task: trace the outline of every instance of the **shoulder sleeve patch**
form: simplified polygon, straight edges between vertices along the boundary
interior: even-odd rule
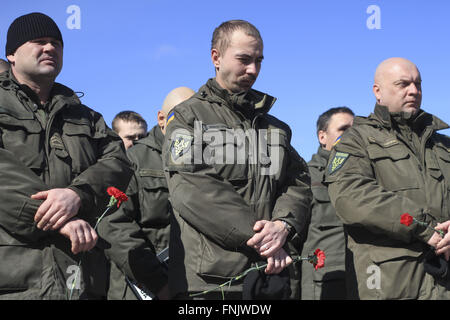
[[[173,139],[171,144],[170,147],[170,152],[172,156],[173,161],[175,161],[181,157],[189,152],[193,139],[193,137],[188,135],[182,134],[176,134],[175,138]]]
[[[330,162],[328,166],[328,173],[331,174],[332,174],[339,170],[343,165],[348,158],[349,156],[349,154],[344,152],[336,152],[333,158]]]

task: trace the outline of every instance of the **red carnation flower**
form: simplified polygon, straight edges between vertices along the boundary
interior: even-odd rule
[[[326,258],[324,251],[320,250],[321,249],[316,249],[314,253],[315,259],[314,263],[313,261],[313,265],[315,269],[316,270],[318,270],[320,268],[324,267],[325,258]]]
[[[410,226],[413,222],[414,218],[410,215],[407,213],[405,213],[401,215],[400,223],[406,226]]]
[[[114,187],[108,187],[107,190],[107,192],[111,197],[110,205],[115,203],[116,200],[118,202],[117,207],[119,207],[121,203],[127,201],[128,199],[128,198],[125,193]]]

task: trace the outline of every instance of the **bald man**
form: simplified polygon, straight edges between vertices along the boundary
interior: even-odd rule
[[[343,221],[347,236],[346,270],[348,294],[352,299],[450,299],[448,263],[450,251],[450,236],[448,232],[450,212],[450,138],[436,132],[449,127],[443,121],[421,109],[422,93],[420,71],[411,61],[401,58],[391,58],[382,62],[376,70],[373,87],[376,103],[374,112],[367,117],[356,117],[353,126],[346,131],[330,156],[325,180],[329,185],[329,195],[339,217]],[[414,218],[413,223],[401,222],[401,218],[405,213]],[[443,238],[434,230],[443,230]]]
[[[2,59],[0,59],[0,73],[4,72],[8,70],[9,70],[10,66],[10,64],[6,61]]]
[[[166,97],[163,103],[162,108],[158,113],[157,116],[158,125],[163,133],[165,135],[166,129],[167,117],[172,109],[177,105],[186,100],[190,97],[195,93],[192,89],[185,87],[179,87],[172,90]]]
[[[99,235],[112,245],[105,252],[112,262],[108,299],[132,300],[137,298],[125,280],[126,275],[131,281],[141,284],[162,299],[168,298],[167,279],[166,271],[155,256],[169,246],[171,206],[168,199],[169,195],[167,184],[164,174],[161,156],[162,145],[168,116],[172,108],[192,96],[195,92],[191,89],[184,87],[180,87],[171,91],[165,99],[162,108],[157,114],[158,124],[151,129],[147,137],[136,141],[134,145],[127,150],[127,155],[134,165],[135,171],[126,193],[130,200],[121,205],[120,209],[103,220],[99,227]]]

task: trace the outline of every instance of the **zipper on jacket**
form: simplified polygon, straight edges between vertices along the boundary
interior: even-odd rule
[[[252,128],[255,132],[255,138],[256,148],[256,160],[255,164],[253,164],[254,173],[255,173],[253,181],[253,188],[254,192],[253,193],[255,209],[254,211],[257,216],[257,212],[258,213],[256,209],[257,209],[258,202],[256,196],[257,194],[258,196],[257,188],[259,185],[259,174],[260,174],[258,162],[259,160],[259,134],[257,124],[257,119],[263,115],[261,113],[257,113],[253,119],[252,122]],[[259,219],[259,216],[255,218]]]

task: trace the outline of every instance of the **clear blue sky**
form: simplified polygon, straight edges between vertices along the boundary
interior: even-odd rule
[[[264,42],[264,62],[254,89],[266,92],[278,98],[271,113],[290,125],[293,132],[292,144],[308,162],[318,146],[315,131],[316,118],[330,107],[345,105],[353,109],[357,115],[368,115],[373,109],[375,101],[371,90],[373,74],[377,65],[386,58],[396,56],[408,58],[418,65],[423,81],[423,108],[449,123],[450,89],[450,24],[448,17],[450,10],[450,0],[394,0],[374,1],[358,0],[326,0],[320,1],[290,0],[241,0],[215,1],[193,0],[189,1],[151,0],[107,1],[97,0],[22,0],[3,2],[0,14],[0,49],[4,50],[7,28],[17,16],[37,11],[50,15],[60,27],[64,41],[64,67],[57,81],[84,93],[83,103],[101,113],[109,125],[115,114],[127,108],[141,113],[151,126],[156,123],[156,113],[168,92],[177,86],[187,86],[196,90],[215,74],[210,58],[210,44],[212,32],[221,22],[232,19],[245,19],[254,24],[261,32]],[[74,4],[80,9],[80,29],[68,29],[67,21],[75,23],[67,9]],[[367,20],[376,27],[375,22],[380,21],[380,29],[368,29]],[[380,15],[367,10],[370,5],[378,6]]]

